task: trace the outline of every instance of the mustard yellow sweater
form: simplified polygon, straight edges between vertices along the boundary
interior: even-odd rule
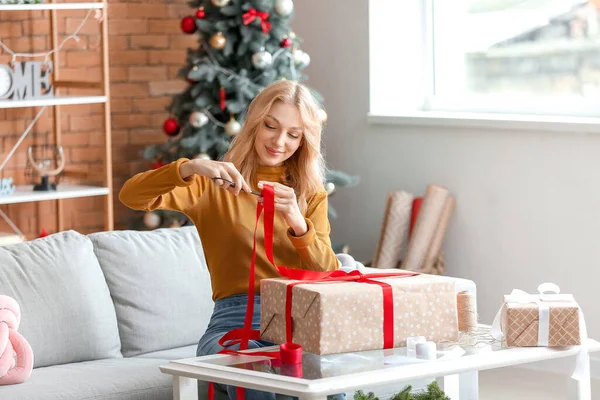
[[[196,175],[183,179],[179,172],[180,164],[190,160],[182,158],[163,167],[135,175],[125,183],[119,195],[120,201],[131,209],[149,211],[158,209],[173,210],[185,213],[194,223],[201,239],[211,278],[214,300],[236,294],[247,293],[256,215],[257,196],[241,192],[237,197],[213,184],[210,179]],[[327,214],[327,193],[323,191],[313,196],[309,201],[305,216],[308,230],[303,236],[295,237],[279,213],[275,213],[273,250],[276,264],[293,268],[317,271],[330,271],[338,268],[338,261],[331,247],[330,236],[330,227]],[[261,279],[280,276],[266,257],[263,241],[263,219],[261,215],[257,234],[256,293],[259,293]],[[281,183],[286,167],[270,167],[260,166],[256,172],[257,176],[256,182],[261,180]]]

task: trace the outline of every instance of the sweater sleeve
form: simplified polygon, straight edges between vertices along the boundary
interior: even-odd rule
[[[181,158],[176,161],[157,169],[140,173],[127,180],[119,194],[119,200],[130,209],[149,211],[161,209],[184,212],[196,204],[207,185],[207,178],[195,175],[182,179],[179,170],[182,163],[190,160],[185,158]]]
[[[330,225],[328,217],[328,201],[326,192],[323,191],[316,194],[309,203],[307,212],[305,218],[308,228],[307,232],[301,236],[294,236],[292,229],[288,229],[287,236],[297,251],[302,261],[302,265],[303,269],[318,271],[326,271],[337,270],[339,267],[339,262],[332,248],[330,238]]]

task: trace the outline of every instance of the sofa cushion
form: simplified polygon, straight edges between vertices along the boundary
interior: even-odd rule
[[[158,366],[165,364],[165,360],[149,359],[108,359],[61,365],[51,367],[34,369],[29,379],[22,384],[7,386],[0,386],[0,399],[56,400],[169,400],[173,398],[171,376],[161,373]]]
[[[94,254],[92,242],[85,236],[73,231],[64,231],[47,237],[27,242],[0,247],[0,294],[11,296],[17,301],[21,309],[21,324],[18,330],[28,341],[32,347],[34,355],[34,367],[114,357],[121,357],[116,315],[102,271]]]
[[[142,358],[150,358],[168,360],[170,361],[175,360],[180,360],[188,358],[192,358],[196,357],[196,353],[197,345],[188,346],[176,348],[141,354],[135,357]]]
[[[207,327],[213,308],[211,283],[202,247],[195,226],[149,231],[118,231],[94,233],[89,235],[95,246],[97,256],[107,281],[116,310],[123,355],[128,357],[143,353],[191,345],[197,343]]]

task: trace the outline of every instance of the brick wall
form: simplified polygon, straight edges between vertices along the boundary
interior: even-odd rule
[[[109,31],[114,189],[115,229],[129,228],[129,222],[136,214],[119,203],[117,195],[125,180],[136,173],[149,168],[140,153],[147,144],[164,141],[166,137],[162,132],[162,124],[167,115],[164,109],[173,94],[180,92],[185,86],[185,82],[175,76],[185,61],[186,49],[197,45],[197,36],[182,34],[179,27],[181,17],[193,13],[185,0],[153,0],[142,3],[127,0],[109,2]],[[67,164],[63,181],[101,185],[103,150],[103,105],[98,105],[63,106],[60,117]],[[12,50],[22,52],[41,52],[51,49],[48,11],[20,12],[2,12],[3,21],[0,25],[0,39]],[[101,75],[100,62],[99,25],[92,15],[81,31],[79,42],[69,41],[59,54],[60,79],[99,80]],[[43,228],[52,233],[56,231],[55,200],[4,206],[1,207],[29,238],[36,237]],[[64,200],[65,229],[75,229],[85,234],[104,229],[104,197]],[[49,106],[28,137],[21,145],[5,169],[4,176],[12,176],[17,183],[25,183],[26,149],[30,143],[53,143],[52,124],[53,110]],[[40,109],[0,109],[0,154],[6,154]],[[86,10],[58,11],[58,22],[61,39],[74,32],[87,14]],[[99,91],[71,89],[60,94],[96,95]],[[11,58],[2,53],[0,63],[7,63]],[[9,231],[8,227],[1,221],[0,231]]]

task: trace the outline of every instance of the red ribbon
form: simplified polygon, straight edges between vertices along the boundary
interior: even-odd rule
[[[241,351],[248,349],[248,344],[249,340],[260,340],[260,330],[252,330],[252,319],[254,311],[256,245],[257,241],[256,236],[260,216],[264,208],[265,215],[264,220],[264,244],[268,259],[275,265],[272,252],[272,248],[274,225],[274,188],[269,185],[265,185],[262,191],[263,203],[258,203],[257,208],[253,244],[253,249],[249,275],[248,300],[243,328],[234,329],[225,334],[219,341],[219,345],[226,347],[239,344],[240,351],[224,349],[219,352],[221,354],[242,355],[266,356],[292,364],[301,364],[302,350],[300,346],[293,344],[282,344],[279,351],[271,351],[246,353]],[[244,400],[244,388],[236,387],[237,400]],[[209,384],[208,393],[209,400],[214,400],[214,386],[211,381]]]
[[[261,24],[263,33],[267,33],[272,29],[272,24],[268,20],[269,16],[268,12],[257,11],[256,9],[252,8],[242,16],[244,25],[247,25],[254,21],[257,17],[261,20]]]

